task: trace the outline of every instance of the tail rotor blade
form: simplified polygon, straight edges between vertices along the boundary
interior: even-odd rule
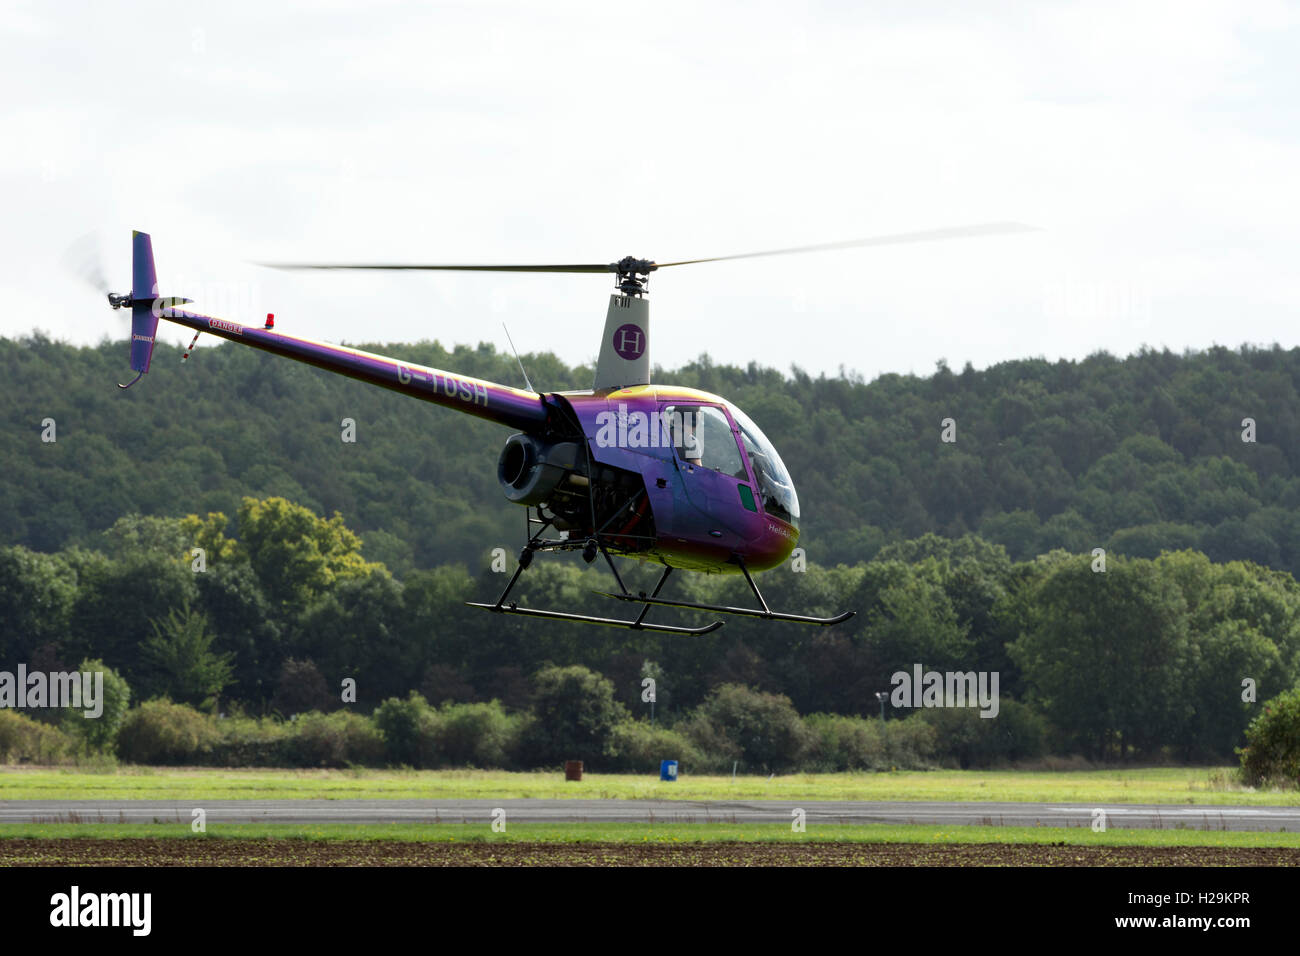
[[[69,272],[102,296],[107,294],[110,289],[103,264],[104,260],[102,238],[98,233],[93,232],[82,236],[72,242],[65,251],[62,258],[62,264]]]

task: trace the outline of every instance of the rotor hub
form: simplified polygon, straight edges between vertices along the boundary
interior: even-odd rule
[[[609,269],[617,275],[616,286],[624,295],[641,296],[648,291],[648,275],[659,267],[654,261],[628,256],[615,263],[610,264]]]

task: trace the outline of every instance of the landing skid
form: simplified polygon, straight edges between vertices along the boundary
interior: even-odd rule
[[[666,566],[651,594],[634,620],[617,619],[543,609],[524,608],[506,600],[522,573],[530,565],[535,552],[545,547],[541,537],[549,524],[549,520],[529,541],[520,553],[518,566],[505,588],[494,604],[466,602],[467,606],[475,607],[495,613],[510,614],[556,620],[572,621],[631,629],[691,636],[699,636],[710,633],[722,627],[725,622],[715,621],[700,627],[690,627],[648,623],[644,620],[650,609],[649,600],[655,599],[674,568]],[[587,548],[594,546],[605,559],[621,590],[629,599],[633,600],[603,543],[596,537],[588,543]]]
[[[466,602],[468,606],[480,608],[497,613],[513,614],[560,620],[575,621],[631,629],[696,636],[707,634],[722,627],[725,622],[715,621],[702,627],[694,628],[646,623],[638,619],[633,621],[538,609],[522,608],[513,603],[498,605],[484,603]]]
[[[658,606],[707,611],[753,617],[761,619],[811,624],[821,626],[831,626],[850,619],[857,612],[847,611],[833,617],[821,617],[784,613],[771,611],[742,560],[736,559],[762,609],[747,608],[669,600],[657,598],[658,588],[649,597],[643,593],[635,596],[624,589],[623,593],[597,592],[613,599],[642,603],[647,606]]]
[[[521,575],[531,563],[536,551],[565,550],[576,547],[576,543],[544,540],[543,535],[553,521],[541,518],[539,508],[539,519],[529,521],[542,527],[530,536],[519,556],[517,568],[495,603],[466,602],[467,606],[479,608],[490,612],[585,623],[691,636],[708,634],[722,627],[724,621],[715,621],[701,627],[689,627],[648,623],[644,620],[652,607],[667,607],[688,610],[697,610],[820,626],[831,626],[852,618],[856,612],[848,611],[833,617],[821,617],[775,612],[770,609],[740,556],[734,558],[757,600],[761,608],[745,608],[661,599],[659,594],[674,569],[667,565],[650,594],[629,592],[601,537],[602,528],[583,545],[583,558],[591,563],[598,554],[604,557],[619,587],[619,592],[597,591],[601,595],[641,605],[640,613],[632,620],[610,618],[544,609],[524,608],[507,599]]]
[[[649,598],[631,594],[622,595],[610,592],[600,591],[602,595],[624,601],[643,603],[647,605],[706,611],[746,616],[769,620],[804,623],[822,626],[831,626],[847,620],[855,615],[855,611],[848,611],[834,617],[820,617],[759,610],[757,609]]]

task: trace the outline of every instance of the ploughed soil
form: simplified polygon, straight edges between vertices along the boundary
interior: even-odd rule
[[[416,842],[142,838],[120,839],[64,838],[0,840],[0,866],[499,866],[1143,866],[1300,866],[1300,848],[1092,846],[1045,844],[969,844],[947,845],[846,843],[712,843],[698,844],[602,843],[420,843]]]

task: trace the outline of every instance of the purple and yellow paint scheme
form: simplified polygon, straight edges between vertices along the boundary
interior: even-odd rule
[[[679,386],[641,385],[595,393],[558,393],[573,409],[589,439],[599,435],[601,426],[598,416],[640,415],[653,421],[668,408],[686,411],[708,406],[725,413],[745,476],[724,474],[700,465],[689,464],[672,444],[642,442],[605,444],[590,440],[594,460],[642,475],[659,539],[653,557],[682,569],[710,572],[740,573],[731,556],[742,553],[750,570],[767,570],[784,562],[799,541],[797,498],[792,515],[778,516],[765,510],[754,466],[742,440],[738,421],[743,415],[734,405],[714,394]],[[776,451],[759,435],[774,457]]]
[[[543,395],[347,347],[289,335],[271,328],[247,325],[179,309],[188,299],[159,297],[149,235],[134,233],[133,287],[130,296],[108,296],[114,308],[130,306],[132,314],[131,364],[138,380],[148,370],[160,319],[517,429],[507,441],[498,464],[498,477],[508,499],[530,507],[530,525],[542,526],[528,541],[509,587],[489,610],[689,634],[705,634],[722,624],[688,629],[644,622],[651,605],[666,605],[825,625],[845,620],[852,612],[829,619],[770,611],[748,572],[772,569],[786,560],[798,542],[799,505],[792,482],[774,446],[740,409],[719,396],[690,388],[642,384]],[[535,551],[580,549],[588,563],[603,552],[623,590],[609,596],[644,605],[635,622],[520,608],[504,599]],[[617,338],[603,344],[601,377],[649,377],[644,300],[615,295],[606,333]],[[759,610],[671,602],[657,596],[672,569],[744,574],[763,607]],[[635,596],[623,587],[610,552],[663,565],[663,576],[652,594]],[[628,357],[626,343],[629,327],[637,330],[635,354]],[[553,527],[559,538],[543,537]]]
[[[275,331],[175,309],[160,309],[159,318],[203,332],[433,403],[525,431],[545,425],[548,409],[541,395],[352,348],[288,335]]]
[[[752,462],[743,457],[746,478],[741,479],[683,463],[672,447],[602,447],[594,438],[600,430],[596,417],[601,413],[639,412],[650,417],[668,406],[685,409],[708,405],[726,413],[741,451],[735,407],[716,395],[684,387],[638,386],[601,393],[575,392],[541,395],[343,346],[333,345],[177,309],[160,309],[162,319],[530,433],[541,434],[557,402],[567,404],[583,427],[593,460],[642,475],[647,490],[648,504],[659,537],[655,547],[625,552],[632,556],[690,570],[739,573],[731,555],[743,553],[751,570],[765,570],[784,562],[798,541],[798,529],[790,521],[763,512],[760,497],[742,498],[742,484],[752,493],[757,484]],[[744,501],[752,500],[757,507],[748,511]]]

